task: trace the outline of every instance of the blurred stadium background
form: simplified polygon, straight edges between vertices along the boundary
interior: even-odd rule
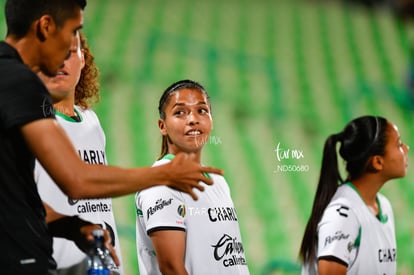
[[[124,166],[151,165],[159,153],[161,140],[157,127],[157,103],[162,91],[174,81],[189,78],[204,84],[212,99],[215,129],[204,150],[203,163],[223,168],[231,189],[238,213],[251,274],[299,274],[297,255],[305,223],[309,215],[318,176],[323,142],[328,135],[341,130],[345,123],[358,115],[371,114],[384,116],[398,125],[404,141],[414,147],[414,127],[413,123],[414,95],[413,29],[408,6],[392,6],[392,1],[368,1],[366,5],[359,5],[359,1],[247,0],[170,1],[162,0],[145,1],[135,0],[89,0],[85,15],[84,29],[101,71],[102,101],[95,107],[107,135],[107,152],[110,163]],[[390,181],[381,191],[392,201],[395,213],[398,248],[398,274],[414,274],[413,216],[414,206],[414,172],[410,165],[407,178]],[[138,274],[135,240],[135,220],[134,195],[114,199],[114,208],[121,238],[124,267],[128,275]],[[278,159],[277,148],[285,157]],[[396,4],[408,4],[408,0]]]

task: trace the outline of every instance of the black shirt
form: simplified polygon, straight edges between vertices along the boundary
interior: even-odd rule
[[[45,211],[38,193],[36,184],[33,177],[34,165],[34,156],[26,144],[21,133],[20,128],[24,125],[35,120],[54,117],[51,98],[46,88],[34,72],[23,63],[17,51],[5,42],[0,42],[0,243],[2,252],[0,258],[0,271],[9,274],[46,274],[48,269],[55,269],[56,265],[52,257],[52,239],[48,233],[45,217]]]

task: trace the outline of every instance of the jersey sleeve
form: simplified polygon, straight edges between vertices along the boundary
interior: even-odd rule
[[[318,226],[318,241],[317,258],[326,257],[334,257],[347,265],[350,263],[352,250],[356,244],[360,231],[360,225],[354,213],[350,207],[344,204],[334,204],[327,207],[321,220]]]
[[[6,90],[0,92],[1,97],[0,104],[0,110],[1,121],[5,129],[21,126],[35,120],[46,118],[54,118],[53,104],[50,96],[46,88],[42,83],[40,79],[38,79],[36,75],[31,73],[25,73],[19,74],[19,79],[13,82],[13,85]]]
[[[181,193],[166,186],[156,186],[158,187],[153,187],[140,192],[136,197],[136,209],[142,213],[144,224],[144,228],[148,235],[152,232],[160,230],[186,230],[185,207],[184,199]]]

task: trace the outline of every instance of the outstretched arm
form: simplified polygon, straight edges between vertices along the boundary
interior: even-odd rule
[[[203,173],[213,173],[222,174],[222,170],[209,167],[203,167],[189,155],[179,153],[174,160],[167,164],[155,167],[132,168],[130,169],[111,166],[90,165],[81,161],[66,134],[54,119],[40,119],[24,125],[21,130],[29,147],[51,177],[65,194],[74,199],[87,198],[114,197],[133,193],[155,185],[163,184],[190,194],[195,200],[197,197],[192,188],[204,189],[198,182],[202,181],[208,184],[212,184],[212,180],[206,177]]]
[[[160,270],[163,275],[189,275],[185,268],[184,260],[185,256],[185,240],[186,232],[179,230],[161,230],[150,233],[150,237],[154,247],[158,262]]]

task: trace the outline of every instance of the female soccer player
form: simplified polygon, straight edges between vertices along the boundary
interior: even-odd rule
[[[94,62],[94,58],[83,33],[79,32],[77,39],[78,46],[65,61],[64,65],[55,77],[48,77],[41,73],[38,74],[48,89],[53,99],[56,118],[70,139],[82,160],[90,164],[107,165],[105,149],[106,145],[106,138],[96,113],[91,108],[91,104],[99,100],[98,70]],[[74,200],[63,193],[40,164],[36,161],[35,172],[35,178],[41,199],[56,211],[69,216],[77,216],[86,221],[100,225],[109,231],[112,239],[112,243],[120,260],[121,254],[117,230],[113,213],[112,198],[79,200]],[[59,275],[84,274],[87,266],[86,254],[77,247],[74,242],[61,238],[53,238],[53,256],[57,263],[57,270]],[[113,275],[122,274],[122,265],[118,267],[114,266],[112,271]]]
[[[169,188],[156,187],[137,193],[136,197],[137,219],[137,243],[140,274],[172,274],[176,275],[187,274],[249,274],[237,217],[226,180],[222,176],[209,174],[214,183],[210,186],[205,185],[205,191],[199,194],[199,199],[196,201],[186,194]],[[159,103],[159,111],[160,117],[158,125],[163,138],[161,155],[155,166],[171,161],[177,153],[182,152],[192,153],[196,159],[200,162],[203,147],[209,137],[212,127],[212,121],[209,98],[204,88],[199,84],[190,80],[184,80],[173,84],[164,92]]]
[[[348,123],[342,132],[330,136],[325,143],[320,177],[312,210],[303,238],[300,251],[300,256],[303,262],[302,274],[396,274],[396,246],[393,211],[390,203],[379,191],[388,180],[405,176],[408,162],[407,158],[408,146],[401,142],[398,129],[393,123],[381,117],[369,116],[362,116]],[[346,164],[347,178],[343,181],[338,168],[336,146],[340,143],[339,153]]]

